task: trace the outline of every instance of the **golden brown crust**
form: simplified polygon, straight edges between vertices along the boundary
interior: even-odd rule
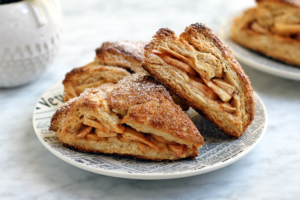
[[[252,121],[255,113],[253,97],[253,91],[248,78],[237,61],[233,56],[231,52],[211,30],[204,25],[196,23],[186,28],[185,32],[181,34],[180,38],[177,37],[174,32],[168,29],[160,29],[149,44],[145,46],[145,58],[142,66],[147,71],[196,110],[204,115],[208,120],[212,122],[225,133],[233,137],[240,137]],[[232,82],[238,90],[238,93],[242,100],[241,99],[242,104],[240,110],[235,117],[223,113],[225,112],[217,107],[219,106],[214,106],[215,102],[206,98],[201,94],[194,90],[189,84],[189,77],[181,70],[175,68],[161,61],[161,59],[153,54],[153,50],[158,50],[163,48],[167,48],[178,53],[188,59],[188,61],[192,67],[196,67],[197,63],[197,56],[201,52],[208,56],[213,55],[215,60],[220,60],[222,64],[226,64],[225,73],[230,74],[235,78]],[[193,42],[196,38],[204,42],[201,46],[194,47]],[[200,77],[205,78],[209,75],[207,71],[204,70]],[[212,110],[213,106],[217,108]]]
[[[233,20],[231,28],[231,39],[237,43],[250,49],[256,51],[265,55],[286,63],[298,66],[300,67],[300,36],[299,32],[300,28],[300,1],[270,0],[266,0],[262,1],[257,1],[258,5],[254,8],[251,8],[247,10],[240,16]],[[288,29],[290,27],[298,29],[298,34],[297,30],[293,32],[285,32],[283,28]],[[280,27],[279,31],[276,27]]]
[[[61,119],[68,114],[73,107],[74,107],[75,101],[75,97],[74,100],[68,102],[63,105],[65,106],[63,106],[56,110],[56,111],[52,117],[51,118],[50,124],[49,131],[57,132],[59,129],[61,125]]]
[[[146,42],[121,41],[120,41],[118,42],[104,42],[100,48],[96,49],[96,56],[95,61],[108,65],[110,65],[122,67],[130,71],[135,73],[140,72],[146,73],[141,66],[141,63],[143,59],[143,48],[146,43]]]
[[[123,84],[122,83],[116,85],[112,84],[105,84],[98,88],[86,89],[80,96],[70,100],[56,111],[51,120],[51,124],[49,130],[57,132],[58,139],[65,145],[86,152],[104,153],[124,155],[130,155],[139,158],[154,160],[175,160],[188,157],[195,157],[198,153],[196,147],[200,147],[203,143],[203,139],[198,131],[183,111],[173,102],[168,93],[163,87],[155,82],[149,76],[148,78],[140,74],[125,78],[129,83]],[[185,145],[185,150],[186,154],[178,156],[171,150],[167,143],[161,143],[149,135],[147,137],[154,146],[154,147],[141,144],[137,141],[131,140],[122,135],[126,133],[123,124],[129,125],[136,129],[150,130],[146,133],[165,135],[168,141],[175,141],[180,144]],[[115,136],[97,140],[86,138],[77,137],[77,135],[86,125],[89,120],[104,127],[108,130],[113,132],[117,137]],[[147,118],[154,123],[155,120],[163,126],[150,126],[153,124],[144,123],[143,119],[133,115],[136,114],[146,114],[142,112],[136,113],[133,111],[138,108],[151,110],[157,108],[157,103],[161,101],[166,102],[165,114],[159,117],[150,115]],[[135,86],[140,85],[140,92],[144,89],[144,83],[152,88],[149,101],[145,104],[136,101],[137,94],[128,96],[124,99],[118,95],[118,91],[123,93],[125,95],[124,91],[128,91],[128,86],[139,90]],[[173,124],[168,122],[168,118],[167,113],[173,113],[173,110],[177,111],[177,119],[184,119],[188,120],[182,125],[187,128],[181,129],[183,133],[174,136],[170,133],[173,127],[167,127]],[[119,113],[120,109],[111,101],[117,101],[121,106],[125,112]],[[145,80],[142,84],[137,84],[138,80]],[[126,103],[122,104],[121,101],[131,102],[126,107]],[[112,96],[118,96],[117,100]],[[114,105],[112,110],[110,103]],[[110,96],[110,101],[108,101],[108,96]],[[192,135],[195,137],[193,141]],[[192,130],[196,131],[189,133]]]
[[[259,4],[260,3],[277,3],[290,6],[299,8],[300,6],[300,1],[298,0],[257,0],[255,1]]]

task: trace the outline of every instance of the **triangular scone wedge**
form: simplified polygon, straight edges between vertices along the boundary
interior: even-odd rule
[[[63,96],[65,102],[73,98],[78,96],[87,88],[98,87],[105,83],[117,83],[120,79],[131,74],[129,72],[122,68],[100,64],[96,62],[92,62],[83,67],[73,69],[71,72],[67,73],[63,82],[65,95]]]
[[[203,139],[199,132],[193,123],[177,104],[174,103],[167,90],[161,85],[154,81],[152,77],[142,74],[136,74],[131,76],[127,76],[116,84],[105,84],[97,88],[87,89],[78,97],[71,100],[58,109],[51,120],[50,130],[57,132],[58,139],[66,146],[85,152],[104,153],[115,154],[127,156],[131,156],[142,159],[157,160],[176,160],[185,158],[198,156],[198,148],[204,144]]]
[[[254,117],[255,110],[253,96],[253,90],[247,77],[239,64],[233,56],[231,52],[212,31],[204,25],[196,23],[186,28],[178,39],[174,32],[168,29],[160,29],[153,38],[153,39],[145,48],[145,58],[142,67],[147,71],[196,110],[202,114],[225,133],[230,136],[237,138],[241,136],[252,121]]]
[[[147,43],[146,42],[124,41],[119,41],[115,42],[104,42],[100,48],[96,49],[96,53],[95,62],[98,62],[106,65],[110,65],[122,67],[130,71],[131,72],[136,73],[141,72],[146,73],[146,72],[141,66],[144,56],[144,47]]]

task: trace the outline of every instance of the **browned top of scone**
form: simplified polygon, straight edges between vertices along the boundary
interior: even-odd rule
[[[257,3],[278,3],[294,7],[300,7],[300,0],[256,0]]]
[[[234,59],[234,58],[231,51],[221,40],[211,29],[204,24],[200,23],[196,23],[194,24],[189,25],[191,26],[186,27],[185,32],[181,34],[183,35],[193,37],[195,37],[195,34],[199,34],[198,33],[202,34],[207,38],[214,43],[214,45],[218,47],[218,48],[222,53],[223,57],[230,59]]]
[[[146,42],[142,42],[124,41],[120,41],[116,42],[104,42],[101,47],[96,49],[96,55],[99,57],[101,57],[103,52],[119,53],[125,56],[131,57],[138,61],[142,62],[144,55],[143,49]]]
[[[153,50],[157,47],[159,46],[166,47],[168,43],[169,44],[172,43],[176,43],[176,45],[180,46],[180,48],[185,50],[188,51],[193,51],[192,47],[190,47],[187,43],[186,45],[186,41],[182,40],[179,38],[177,36],[173,31],[168,28],[160,28],[153,37],[153,39],[146,45],[145,46],[144,56],[145,56],[144,60],[142,64],[142,67],[149,73],[148,69],[145,68],[144,63],[148,62],[154,64],[158,64],[160,63],[160,59],[156,56],[153,56],[152,51]]]
[[[169,93],[162,84],[158,84],[152,77],[140,73],[130,76],[124,78],[116,84],[113,90],[107,94],[108,105],[112,110],[117,109],[128,110],[127,114],[123,117],[122,123],[126,123],[128,120],[137,124],[141,124],[150,128],[165,132],[166,132],[177,138],[183,139],[197,146],[199,145],[203,145],[203,139],[196,127],[180,107],[173,102]]]
[[[174,31],[173,31],[168,28],[160,28],[153,37],[154,38],[164,38],[162,37],[166,38],[170,37],[174,39],[177,38],[177,37]]]
[[[126,77],[119,81],[115,86],[113,92],[108,95],[109,104],[112,109],[116,108],[120,108],[124,109],[134,105],[143,103],[148,102],[153,100],[155,101],[159,101],[159,99],[165,99],[172,100],[169,94],[163,85],[158,84],[152,77],[146,76],[142,73],[138,73],[131,76]]]

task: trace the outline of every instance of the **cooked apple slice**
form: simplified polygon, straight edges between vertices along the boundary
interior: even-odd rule
[[[95,135],[96,133],[97,137],[115,137],[119,134],[114,132],[108,131],[104,131],[96,128],[95,131]]]
[[[215,91],[206,85],[196,81],[192,79],[190,79],[190,84],[198,89],[207,97],[213,100],[217,100],[218,99],[218,95],[214,92]]]
[[[90,134],[86,134],[88,135],[86,136],[88,140],[98,140],[104,141],[108,140],[104,137],[97,137],[97,135],[93,133],[88,133]]]
[[[219,105],[221,106],[219,107],[222,107],[226,112],[231,113],[235,112],[237,109],[233,107],[232,107],[230,103],[223,103]]]
[[[154,53],[155,53],[161,57],[161,59],[165,61],[166,63],[176,67],[182,70],[187,72],[192,75],[195,76],[197,75],[197,72],[191,67],[187,64],[181,61],[170,57],[170,56],[162,54],[163,53],[157,53],[157,51],[154,51]]]
[[[76,137],[80,137],[78,138],[83,137],[84,137],[91,132],[92,128],[93,127],[88,126],[84,126],[79,132]]]
[[[230,95],[215,84],[211,81],[209,81],[205,79],[204,78],[204,82],[216,93],[223,102],[227,102],[233,97]]]
[[[222,79],[216,78],[214,79],[213,80],[213,81],[216,85],[222,89],[230,95],[232,95],[235,90],[235,87],[229,84],[229,83]]]

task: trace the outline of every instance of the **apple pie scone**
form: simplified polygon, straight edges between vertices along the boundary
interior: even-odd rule
[[[255,111],[253,96],[253,91],[248,78],[239,64],[233,56],[231,51],[225,46],[218,36],[215,35],[212,30],[202,24],[196,23],[188,27],[178,38],[174,32],[168,29],[161,29],[154,35],[152,40],[149,44],[145,46],[145,57],[142,65],[144,69],[181,98],[197,111],[228,135],[236,138],[240,137],[253,120]]]
[[[231,28],[231,36],[232,40],[250,49],[286,63],[300,67],[300,0],[256,0],[257,6],[247,10],[240,16],[234,19]]]
[[[203,138],[193,123],[177,104],[174,103],[169,93],[164,86],[155,82],[153,78],[147,75],[139,73],[124,78],[116,84],[107,83],[97,88],[87,89],[78,97],[71,100],[66,103],[56,111],[51,120],[50,131],[57,132],[57,137],[65,146],[85,152],[114,154],[134,157],[142,159],[157,160],[176,160],[190,157],[194,157],[198,155],[198,150],[204,143]]]

